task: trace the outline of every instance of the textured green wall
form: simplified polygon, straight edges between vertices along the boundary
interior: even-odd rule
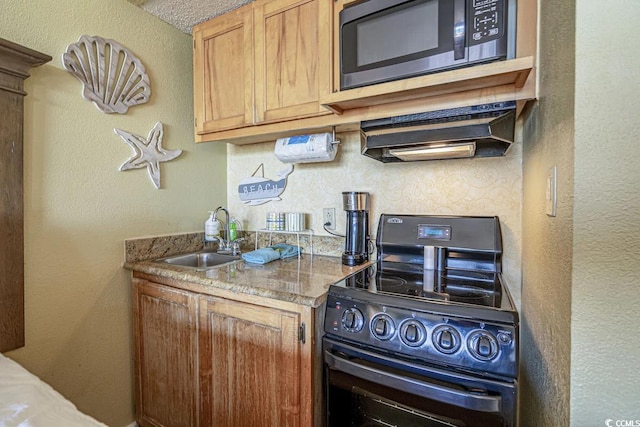
[[[524,127],[523,172],[523,271],[521,340],[521,425],[535,427],[568,425],[569,414],[571,335],[573,192],[574,111],[575,3],[559,0],[541,0],[539,4],[539,100],[527,119]],[[546,177],[548,169],[557,166],[557,217],[548,217],[545,212]]]
[[[541,0],[539,52],[540,94],[538,105],[532,110],[524,128],[523,277],[522,313],[523,317],[521,426],[581,426],[634,425],[640,421],[640,375],[638,371],[640,340],[637,328],[640,321],[640,302],[638,261],[640,252],[640,186],[637,101],[640,96],[640,62],[633,46],[640,40],[636,27],[640,14],[640,4],[630,0],[615,2],[577,1]],[[545,177],[547,169],[558,166],[558,216],[552,219],[544,214]]]
[[[640,156],[638,106],[640,95],[640,58],[637,53],[640,40],[637,25],[640,20],[640,2],[629,0],[611,2],[583,1],[576,1],[575,191],[574,205],[571,390],[571,426],[605,425],[608,418],[613,426],[631,420],[640,423],[640,335],[637,330],[640,323]]]
[[[129,425],[133,420],[132,337],[129,274],[121,268],[124,257],[123,242],[125,238],[200,230],[209,210],[226,202],[226,147],[222,144],[193,144],[192,47],[191,38],[123,0],[3,0],[0,15],[0,37],[51,55],[54,61],[32,71],[32,75],[26,82],[24,155],[26,347],[7,354],[52,385],[85,412],[114,427]],[[150,103],[131,108],[126,115],[102,113],[90,102],[81,97],[82,85],[61,66],[61,54],[84,33],[114,39],[129,49],[142,60],[150,76],[152,91]],[[132,155],[132,150],[112,131],[115,127],[145,136],[158,120],[164,123],[164,148],[184,150],[183,156],[161,165],[163,189],[156,190],[144,169],[121,172],[117,168]]]

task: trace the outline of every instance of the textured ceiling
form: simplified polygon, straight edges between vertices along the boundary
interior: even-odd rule
[[[216,16],[223,14],[240,6],[249,3],[254,0],[127,0],[131,3],[135,5],[184,32],[190,34],[193,26]]]

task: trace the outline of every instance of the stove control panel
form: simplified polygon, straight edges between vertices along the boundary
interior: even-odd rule
[[[420,311],[354,300],[329,293],[325,315],[325,333],[366,346],[374,351],[378,350],[428,362],[442,363],[468,369],[517,378],[517,329],[512,325],[493,324],[470,319],[439,314],[426,310]]]

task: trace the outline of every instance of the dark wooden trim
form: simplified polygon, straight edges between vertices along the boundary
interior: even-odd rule
[[[29,68],[51,61],[51,57],[0,38],[0,114],[3,118],[0,122],[0,352],[11,350],[24,346],[25,342],[24,321],[24,221],[23,198],[23,99],[26,94],[23,89],[23,80],[29,77]]]
[[[51,56],[47,55],[25,47],[10,41],[0,38],[0,67],[3,70],[11,70],[16,73],[22,74],[24,80],[29,76],[28,72],[30,68],[44,64],[52,60]]]

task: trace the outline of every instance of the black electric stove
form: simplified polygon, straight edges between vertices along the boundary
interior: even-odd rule
[[[376,240],[377,262],[370,268],[348,277],[330,287],[325,318],[325,331],[328,336],[410,360],[416,360],[489,376],[516,378],[518,366],[518,314],[502,276],[502,243],[499,219],[495,217],[474,217],[382,214],[380,218]]]

